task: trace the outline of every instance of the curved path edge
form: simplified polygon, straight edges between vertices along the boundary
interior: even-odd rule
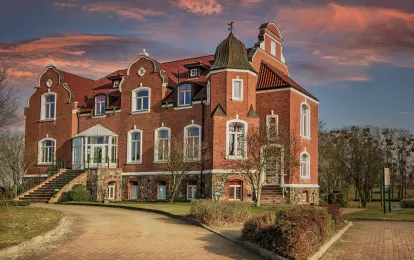
[[[180,215],[176,215],[171,213],[160,210],[147,208],[134,207],[123,205],[119,205],[95,203],[69,202],[71,203],[55,203],[53,204],[68,205],[93,206],[101,207],[116,208],[148,212],[158,214],[164,215],[171,218],[183,220],[192,225],[200,227],[207,230],[228,240],[256,254],[257,254],[265,259],[272,260],[284,260],[286,259],[272,252],[265,249],[259,247],[252,243],[245,241],[240,240],[226,235],[206,225],[195,219],[185,216]]]
[[[61,220],[59,221],[57,226],[51,230],[48,231],[40,235],[34,237],[17,245],[9,247],[2,249],[0,249],[0,257],[4,257],[12,255],[30,246],[33,246],[40,243],[45,240],[58,234],[62,229],[65,225],[66,221],[67,221],[66,216],[63,216]]]

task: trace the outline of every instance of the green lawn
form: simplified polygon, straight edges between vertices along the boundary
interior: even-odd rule
[[[390,213],[388,213],[388,201],[386,205],[386,209],[387,213],[385,215],[383,210],[383,206],[381,206],[381,202],[372,202],[367,204],[367,208],[361,211],[343,215],[345,219],[356,219],[360,218],[371,219],[391,219],[410,220],[414,220],[414,208],[403,208],[399,211],[393,211]],[[399,204],[395,202],[391,202],[392,205]],[[356,202],[353,206],[357,205]]]
[[[184,216],[189,214],[191,206],[191,202],[176,202],[172,203],[166,202],[145,202],[125,201],[120,202],[111,202],[111,204],[118,205],[123,205],[142,208],[146,208],[160,210],[171,213],[171,214],[182,215]],[[255,208],[252,204],[251,212],[253,216],[261,215],[279,210],[283,208],[295,206],[293,205],[288,205],[284,204],[272,205],[265,204]]]
[[[48,231],[56,227],[58,223],[63,216],[62,212],[47,209],[31,207],[2,207],[0,209],[0,248],[4,248],[19,244],[32,238]]]

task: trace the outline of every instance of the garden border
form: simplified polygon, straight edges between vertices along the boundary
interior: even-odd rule
[[[29,246],[32,246],[37,244],[55,235],[60,232],[65,225],[66,221],[66,215],[64,215],[59,221],[58,225],[54,228],[40,235],[34,237],[17,245],[8,247],[3,249],[0,249],[0,257],[4,257],[12,255],[19,252],[20,251]]]

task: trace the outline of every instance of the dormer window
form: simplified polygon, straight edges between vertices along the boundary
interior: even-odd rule
[[[121,81],[119,80],[114,80],[113,83],[113,88],[119,88],[120,84]]]
[[[194,68],[190,69],[190,77],[197,77],[198,75],[198,68]]]
[[[186,106],[191,105],[191,84],[186,84],[178,87],[178,106]]]
[[[95,115],[104,115],[105,113],[106,104],[105,100],[105,96],[101,95],[95,97]]]

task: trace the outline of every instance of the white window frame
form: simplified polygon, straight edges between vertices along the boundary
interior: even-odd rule
[[[43,121],[54,121],[56,120],[56,116],[57,98],[57,94],[54,92],[47,92],[41,96],[41,115],[40,120]],[[46,105],[52,103],[46,103],[46,100],[47,96],[51,96],[49,95],[54,95],[55,98],[54,103],[54,117],[52,118],[46,118]]]
[[[278,119],[278,115],[274,114],[270,114],[272,115],[267,115],[266,117],[266,121],[267,135],[270,140],[270,134],[269,136],[270,130],[270,120],[271,118],[275,118],[276,120],[276,135],[278,135],[279,126],[278,123],[279,123]]]
[[[147,87],[138,87],[132,91],[131,100],[131,113],[148,113],[150,112],[151,104],[151,89]],[[140,97],[135,96],[141,91],[148,91],[148,108],[147,110],[143,109],[139,110],[138,111],[136,99],[142,99],[144,98]],[[142,103],[143,105],[143,101],[141,101]]]
[[[187,200],[192,200],[197,199],[197,185],[191,184],[190,186],[187,181]],[[196,196],[192,197],[189,197],[189,188],[195,189],[195,193],[194,195]]]
[[[167,185],[160,185],[160,182],[158,182],[157,185],[157,200],[166,200],[167,194]],[[159,195],[161,195],[160,191],[160,187],[163,187],[164,189],[163,194],[162,192],[162,196]]]
[[[192,85],[190,84],[184,84],[177,86],[177,102],[178,106],[191,106],[192,104]],[[190,92],[190,98],[189,103],[187,103],[185,102],[186,98],[186,92]],[[184,93],[184,103],[182,104],[180,104],[180,93]],[[188,90],[180,91],[180,87],[184,87],[182,86],[189,86],[190,88],[190,90]]]
[[[244,83],[243,79],[232,79],[232,100],[235,101],[243,101],[244,84]],[[241,88],[240,93],[240,97],[236,97],[235,94],[235,82],[240,82]]]
[[[200,69],[196,68],[191,68],[190,71],[190,77],[197,77],[198,75],[198,70]],[[192,73],[195,71],[195,74]]]
[[[310,139],[310,125],[311,113],[310,108],[308,104],[304,102],[302,102],[300,106],[300,133],[301,137],[308,139]],[[305,114],[303,110],[304,106],[307,107],[307,114]],[[305,126],[305,119],[303,118],[307,117],[307,123]]]
[[[105,95],[98,95],[94,97],[95,104],[94,115],[96,116],[100,116],[105,115],[105,111],[107,106],[106,105],[106,99],[107,99]],[[101,109],[102,109],[101,104],[104,104],[104,108],[102,112],[104,113],[98,113],[100,114],[97,113],[98,107]],[[97,99],[99,97],[104,97],[104,100],[103,101],[99,101],[98,103]]]
[[[211,84],[209,80],[207,84],[207,90],[206,88],[207,94],[207,99],[206,103],[207,102],[206,104],[210,104],[211,98]]]
[[[303,179],[310,179],[310,156],[308,152],[305,151],[300,154],[300,178]],[[306,167],[307,175],[303,175],[303,167],[305,163],[302,159],[303,155],[306,155],[308,160],[307,163]]]
[[[142,146],[143,135],[143,131],[138,129],[134,129],[128,132],[127,141],[128,141],[127,146],[127,163],[130,164],[141,164],[142,162],[143,153]],[[132,145],[133,147],[132,140],[132,134],[139,132],[140,134],[139,146],[140,150],[140,159],[138,160],[133,161],[131,157],[132,157]],[[135,140],[134,142],[136,142]]]
[[[38,165],[54,165],[54,163],[56,160],[56,140],[52,138],[45,138],[38,141]],[[43,142],[46,141],[52,141],[54,142],[53,153],[53,158],[52,162],[44,162],[43,159]]]
[[[119,88],[120,86],[121,80],[114,80],[113,83],[113,88]]]
[[[163,156],[166,158],[168,158],[170,153],[171,145],[171,129],[167,127],[161,127],[154,130],[154,162],[157,162],[162,163],[167,161],[167,159],[161,160],[158,159],[158,132],[162,130],[167,130],[168,132],[168,151],[167,156]]]
[[[112,181],[108,183],[108,200],[115,200],[116,194],[116,183],[113,181]],[[109,192],[111,188],[113,188],[113,192],[112,195],[114,196],[110,197],[110,192]]]
[[[229,200],[234,201],[241,201],[243,196],[243,183],[242,181],[238,181],[241,183],[238,185],[229,185],[229,189],[234,189],[234,197],[232,198],[230,198],[230,191],[229,194]],[[240,187],[240,199],[237,199],[236,196],[237,187]]]
[[[274,41],[271,41],[271,55],[276,56],[276,47],[277,49],[276,44]]]
[[[249,124],[245,121],[237,119],[232,119],[234,120],[228,120],[226,123],[226,159],[242,159],[246,158],[247,152],[247,143],[245,140],[244,145],[244,155],[242,156],[230,156],[229,153],[229,148],[230,150],[229,144],[230,138],[229,133],[230,135],[229,128],[230,124],[233,123],[240,123],[244,124],[244,133],[243,133],[245,138],[247,137],[248,125]],[[236,150],[237,152],[237,148],[236,146]]]
[[[184,127],[184,147],[183,152],[184,150],[184,156],[185,160],[192,161],[199,161],[201,157],[201,126],[197,124],[191,124]],[[199,129],[198,144],[198,158],[187,158],[187,151],[188,147],[187,143],[188,135],[188,129],[191,128],[197,128]]]

